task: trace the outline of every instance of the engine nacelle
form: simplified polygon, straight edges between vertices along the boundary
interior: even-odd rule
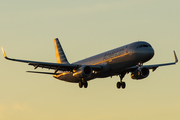
[[[84,78],[90,76],[92,73],[92,68],[89,66],[83,66],[81,67],[77,70],[75,71],[77,72],[73,73],[73,76],[79,78]]]
[[[136,69],[133,73],[132,71],[131,78],[133,79],[140,80],[138,79],[143,79],[147,77],[148,77],[149,73],[149,69],[147,68],[143,68],[139,69]]]

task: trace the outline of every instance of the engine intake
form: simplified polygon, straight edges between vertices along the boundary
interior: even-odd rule
[[[77,72],[73,73],[73,76],[79,78],[84,78],[90,76],[92,73],[92,68],[89,66],[83,66],[81,67],[77,70],[75,71]]]
[[[149,69],[147,68],[143,68],[139,69],[136,69],[133,73],[132,71],[131,78],[133,79],[140,80],[138,79],[143,79],[149,76]]]

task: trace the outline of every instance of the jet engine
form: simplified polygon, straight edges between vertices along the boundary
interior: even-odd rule
[[[148,77],[149,73],[149,69],[147,68],[137,68],[133,73],[132,71],[131,78],[133,79],[140,80],[138,79],[143,79],[147,77]]]
[[[80,78],[84,78],[90,76],[92,73],[92,68],[89,66],[83,66],[81,67],[74,72],[73,75],[75,77]]]

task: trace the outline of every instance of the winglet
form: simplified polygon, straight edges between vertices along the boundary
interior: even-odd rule
[[[179,62],[178,61],[178,59],[175,51],[174,51],[175,63]]]
[[[4,57],[7,58],[7,56],[5,52],[3,47],[1,47]]]

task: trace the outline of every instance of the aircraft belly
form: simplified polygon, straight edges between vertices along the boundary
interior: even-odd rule
[[[68,73],[64,75],[61,74],[55,77],[57,78],[57,79],[68,82],[77,83],[81,80],[80,79],[73,76],[73,73]]]

